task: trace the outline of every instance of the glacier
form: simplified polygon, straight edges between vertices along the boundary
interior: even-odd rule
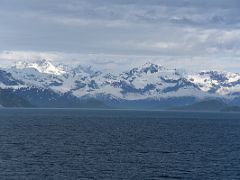
[[[196,73],[189,73],[183,72],[177,69],[171,69],[155,64],[149,62],[118,74],[96,70],[92,66],[87,67],[79,65],[76,66],[63,64],[56,64],[50,61],[44,59],[33,62],[18,62],[14,65],[10,67],[0,68],[0,89],[11,91],[17,95],[29,101],[37,107],[74,107],[83,106],[82,101],[86,104],[90,99],[93,105],[95,103],[101,106],[103,104],[109,107],[129,107],[133,108],[137,107],[160,108],[166,106],[176,106],[189,104],[199,100],[208,99],[221,99],[231,104],[237,105],[240,104],[240,74],[220,71],[203,71]]]

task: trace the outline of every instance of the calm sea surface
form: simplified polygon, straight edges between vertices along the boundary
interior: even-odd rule
[[[137,179],[135,180],[148,179],[240,179],[240,114],[232,113],[227,114],[223,113],[198,113],[142,111],[121,111],[116,110],[108,111],[98,110],[56,109],[49,110],[43,109],[2,109],[0,112],[0,180],[30,180],[93,179]]]

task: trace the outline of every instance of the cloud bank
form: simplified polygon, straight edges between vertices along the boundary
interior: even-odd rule
[[[234,71],[240,71],[240,22],[240,0],[169,0],[100,0],[20,0],[2,0],[0,8],[0,22],[1,26],[0,33],[0,54],[2,64],[14,61],[20,59],[29,61],[38,58],[44,58],[64,62],[68,61],[72,63],[89,63],[100,67],[100,64],[108,65],[111,68],[120,66],[122,67],[134,64],[139,64],[143,61],[151,61],[169,65],[174,65],[180,68],[185,67],[196,69],[214,68],[215,69],[224,69]]]

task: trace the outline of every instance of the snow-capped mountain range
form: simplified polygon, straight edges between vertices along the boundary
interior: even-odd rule
[[[112,74],[108,72],[97,71],[90,67],[84,67],[80,65],[75,67],[67,65],[61,64],[56,65],[46,60],[42,60],[31,63],[25,62],[17,62],[14,66],[7,68],[1,68],[0,73],[0,89],[8,91],[29,102],[35,106],[44,107],[80,107],[85,106],[81,103],[89,104],[89,99],[94,104],[118,107],[133,107],[137,106],[142,107],[157,107],[189,104],[198,100],[212,98],[221,99],[233,104],[240,104],[240,74],[227,72],[215,71],[204,71],[194,74],[183,73],[175,69],[170,69],[151,63],[147,63],[143,65],[118,74]]]

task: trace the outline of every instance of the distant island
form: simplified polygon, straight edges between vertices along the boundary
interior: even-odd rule
[[[240,107],[238,106],[231,106],[224,102],[220,100],[210,99],[212,100],[206,100],[194,103],[194,104],[184,106],[169,108],[169,110],[189,111],[206,111],[213,112],[211,111],[226,112],[240,112]]]

